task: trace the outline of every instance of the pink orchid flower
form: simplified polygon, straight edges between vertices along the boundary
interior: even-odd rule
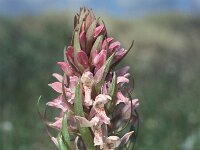
[[[83,83],[83,87],[85,92],[84,104],[87,106],[91,106],[93,104],[93,100],[91,98],[92,88],[94,83],[94,79],[93,74],[89,71],[85,72],[84,72],[81,78],[81,82]]]
[[[121,145],[119,144],[123,144],[127,143],[127,142],[132,134],[135,132],[132,131],[127,133],[121,138],[120,138],[117,136],[111,136],[107,137],[107,139],[105,145],[105,150],[113,150],[118,147]]]
[[[79,121],[81,126],[84,127],[90,127],[92,130],[94,134],[94,144],[95,146],[98,145],[101,147],[103,147],[103,138],[101,125],[103,124],[98,117],[95,116],[95,117],[90,120],[92,121],[89,121],[83,117],[76,116],[76,117]]]
[[[100,120],[102,122],[106,124],[110,124],[110,119],[106,114],[104,107],[105,104],[110,100],[111,100],[111,97],[108,95],[101,94],[99,95],[95,98],[95,100],[93,105],[95,112],[96,110],[96,115]]]

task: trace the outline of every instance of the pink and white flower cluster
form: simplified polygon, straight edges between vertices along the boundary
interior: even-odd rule
[[[120,42],[116,41],[111,37],[108,37],[105,25],[100,19],[96,19],[92,11],[85,8],[81,8],[80,13],[75,16],[74,21],[74,28],[72,40],[70,46],[66,47],[64,51],[65,52],[64,61],[57,63],[63,72],[62,75],[55,73],[52,75],[58,80],[48,85],[53,88],[52,89],[58,93],[58,97],[46,104],[49,106],[60,109],[60,116],[56,117],[54,122],[47,124],[51,127],[61,131],[63,128],[63,117],[65,113],[67,117],[67,128],[73,147],[72,149],[90,149],[87,142],[92,142],[87,140],[83,134],[82,129],[88,128],[89,133],[93,139],[93,149],[105,149],[107,150],[116,148],[127,144],[130,137],[135,133],[129,129],[124,135],[117,134],[129,120],[129,124],[126,128],[130,128],[131,125],[135,123],[136,117],[133,111],[139,104],[138,99],[132,99],[128,96],[128,92],[126,88],[128,86],[130,73],[128,73],[129,67],[125,67],[118,70],[113,69],[129,51],[121,47]],[[52,137],[52,139],[57,146],[61,149],[58,139]],[[77,110],[76,102],[79,97],[81,105]],[[83,114],[77,113],[82,110]],[[77,88],[78,83],[81,88]]]

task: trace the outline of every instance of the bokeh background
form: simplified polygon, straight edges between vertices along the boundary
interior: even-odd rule
[[[93,0],[0,0],[0,150],[52,150],[56,149],[48,137],[45,127],[38,115],[36,105],[38,97],[42,94],[41,110],[43,110],[46,102],[53,99],[55,95],[47,85],[49,82],[54,81],[50,74],[60,71],[55,62],[63,60],[63,49],[65,45],[70,43],[73,23],[73,15],[77,12],[82,5],[93,9],[96,15],[104,19],[106,25],[110,36],[113,36],[120,41],[124,47],[128,48],[132,40],[136,41],[133,49],[124,60],[122,65],[131,65],[131,74],[135,79],[135,95],[140,99],[140,106],[138,110],[140,115],[140,130],[135,149],[140,150],[200,150],[200,144],[200,57],[200,0],[100,0],[102,1]],[[49,110],[49,117],[53,113]]]

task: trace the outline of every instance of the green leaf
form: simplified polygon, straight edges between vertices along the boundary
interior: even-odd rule
[[[95,85],[96,93],[99,94],[101,88],[110,69],[115,53],[113,53],[106,61],[104,65],[98,70],[94,77],[97,83]]]
[[[67,147],[69,147],[69,149],[72,149],[72,145],[70,141],[70,137],[67,126],[67,117],[66,112],[63,117],[62,124],[62,132],[61,130],[63,138],[65,143],[66,143]]]
[[[86,16],[85,8],[82,8],[79,19],[81,23],[85,18]]]
[[[117,81],[116,73],[114,72],[112,80],[111,85],[109,88],[109,89],[108,93],[111,98],[115,98],[114,97],[116,93]]]
[[[97,20],[93,21],[91,25],[89,27],[86,34],[86,38],[89,42],[90,41],[94,39],[93,35],[94,37],[94,32],[97,24]]]
[[[75,114],[82,117],[85,117],[84,114],[82,102],[81,94],[80,79],[79,80],[76,87],[75,94],[75,95],[74,110]]]
[[[103,35],[99,35],[101,36],[98,36],[94,43],[92,48],[90,54],[89,62],[92,62],[92,55],[93,51],[97,50],[98,52],[101,48],[101,47],[103,39]]]
[[[65,46],[63,51],[64,57],[64,61],[67,62],[69,61],[67,61],[66,52],[66,48],[68,47]]]
[[[116,73],[114,72],[111,84],[109,88],[108,95],[109,93],[109,96],[113,99],[107,103],[106,105],[107,111],[108,109],[109,114],[112,113],[114,106],[114,101],[116,93],[117,84],[117,80]]]
[[[80,49],[81,51],[81,49],[80,45],[79,40],[80,26],[77,26],[74,33],[74,49],[75,51],[73,52],[77,53]]]
[[[82,99],[81,97],[81,93],[80,80],[80,78],[76,87],[75,94],[74,110],[74,111],[77,116],[85,117],[83,109]],[[79,126],[79,130],[81,134],[81,136],[85,144],[89,150],[95,150],[94,144],[93,143],[93,139],[90,131],[89,128],[85,127],[80,127],[80,124]]]
[[[86,46],[86,50],[87,54],[91,54],[90,53],[94,39],[94,32],[97,24],[97,20],[94,20],[90,26],[89,27],[86,33],[86,40],[87,38]]]
[[[98,37],[93,45],[91,52],[95,50],[100,50],[101,49],[100,45],[101,46],[103,39],[103,35],[102,35],[98,36]]]
[[[59,147],[60,150],[70,150],[72,149],[68,149],[64,142],[62,138],[62,136],[61,132],[60,132],[57,137],[57,139]]]

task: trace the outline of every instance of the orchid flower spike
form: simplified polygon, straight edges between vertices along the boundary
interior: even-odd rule
[[[118,70],[114,69],[131,49],[122,48],[121,44],[112,37],[108,37],[107,29],[104,23],[100,18],[96,18],[91,10],[86,8],[81,8],[79,13],[74,16],[74,26],[71,44],[65,47],[64,52],[64,60],[62,60],[57,63],[62,72],[61,74],[55,73],[53,75],[57,81],[49,84],[49,86],[59,95],[53,100],[48,102],[47,106],[60,111],[60,113],[53,122],[48,123],[48,126],[55,128],[58,132],[57,138],[53,137],[51,139],[56,146],[61,150],[66,149],[84,150],[88,149],[93,150],[97,150],[101,149],[108,150],[113,150],[120,147],[121,149],[126,148],[132,149],[131,146],[134,140],[129,140],[137,131],[133,131],[138,123],[136,109],[139,105],[138,99],[132,99],[129,92],[125,89],[130,86],[129,79],[130,74],[128,65]]]

